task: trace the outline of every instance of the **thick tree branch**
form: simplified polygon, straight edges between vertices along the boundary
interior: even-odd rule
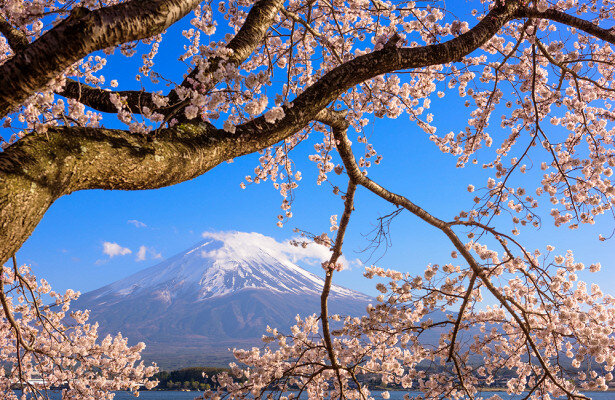
[[[117,113],[117,108],[110,100],[110,95],[113,93],[126,98],[126,102],[131,111],[136,114],[140,114],[145,106],[151,110],[167,116],[177,111],[179,98],[174,88],[169,94],[169,106],[159,107],[154,102],[152,93],[144,91],[110,91],[97,88],[69,79],[63,90],[58,92],[60,95],[78,100],[79,102],[99,111],[110,113]],[[254,4],[250,10],[242,27],[226,47],[233,51],[227,60],[237,66],[244,62],[262,42],[267,31],[273,22],[278,12],[283,5],[283,0],[260,0]],[[180,86],[192,89],[195,80],[199,74],[212,74],[218,67],[222,60],[218,59],[208,60],[207,69],[203,70],[197,66],[184,80]],[[205,92],[213,87],[218,82],[210,79],[210,87],[204,88],[199,88],[199,92]]]
[[[267,145],[222,135],[215,139],[205,134],[210,127],[204,125],[181,126],[171,131],[163,131],[153,140],[141,135],[134,135],[127,132],[92,128],[53,128],[45,135],[33,134],[25,137],[0,154],[0,249],[0,264],[4,263],[20,246],[34,228],[53,201],[59,197],[77,190],[90,188],[111,189],[141,189],[165,186],[191,179],[207,171],[226,159],[236,156],[241,148],[251,151]]]
[[[519,8],[517,16],[521,18],[533,18],[546,19],[566,25],[580,30],[596,37],[612,44],[615,44],[615,32],[613,28],[609,29],[605,29],[593,23],[554,9],[548,9],[542,12],[530,7]]]
[[[14,27],[0,14],[0,31],[5,37],[11,49],[15,52],[25,49],[29,44],[26,35],[18,29]]]
[[[153,100],[153,94],[144,90],[111,91],[102,89],[85,84],[72,79],[67,79],[64,89],[55,93],[65,97],[74,99],[87,106],[101,112],[110,113],[118,113],[117,107],[111,102],[110,98],[111,94],[115,94],[121,97],[125,97],[128,105],[133,113],[140,114],[143,108],[146,107],[154,111],[160,112],[155,104]]]
[[[233,51],[229,56],[227,62],[237,66],[244,62],[262,43],[266,33],[273,23],[277,14],[283,6],[283,0],[259,0],[250,10],[242,27],[229,43],[226,48]],[[211,76],[217,70],[221,63],[220,59],[208,60],[207,68],[203,69],[198,66],[190,72],[181,85],[182,87],[197,88],[201,93],[205,93],[212,89],[219,82]],[[179,100],[176,90],[172,90],[169,96],[170,102],[175,103]],[[185,100],[180,107],[175,109],[175,113],[180,110],[188,104]],[[199,81],[207,81],[207,85],[198,85]]]
[[[183,17],[201,2],[199,0],[129,0],[131,1],[91,11],[79,6],[72,10],[70,16],[0,66],[0,119],[34,93],[42,90],[74,63],[92,52],[131,41],[147,38],[160,33]]]

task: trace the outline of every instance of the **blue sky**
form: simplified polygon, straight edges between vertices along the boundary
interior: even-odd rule
[[[38,275],[45,278],[58,290],[70,288],[84,292],[92,290],[154,264],[187,248],[200,240],[202,232],[232,230],[263,233],[280,241],[295,237],[293,227],[315,233],[328,232],[330,214],[341,214],[342,202],[332,194],[330,185],[315,186],[316,168],[307,158],[320,136],[314,133],[312,138],[295,150],[294,160],[304,176],[296,193],[292,219],[282,228],[275,227],[282,197],[268,182],[242,189],[238,185],[258,164],[258,155],[249,155],[221,165],[197,179],[167,188],[137,192],[85,191],[60,198],[50,209],[18,254],[18,261],[29,263]],[[474,195],[466,191],[467,184],[483,187],[489,174],[478,166],[470,165],[463,169],[455,168],[455,157],[442,154],[424,133],[403,116],[395,120],[373,119],[366,129],[377,151],[385,157],[382,164],[370,169],[370,176],[389,189],[404,195],[442,219],[450,219],[460,211],[471,206]],[[366,191],[359,189],[344,252],[348,259],[359,259],[368,264],[377,260],[381,266],[406,271],[420,271],[429,262],[447,262],[452,248],[443,235],[412,216],[403,214],[396,218],[391,227],[392,247],[385,253],[382,247],[370,259],[369,252],[360,252],[371,244],[367,236],[374,227],[378,217],[390,213],[393,208]],[[599,232],[609,236],[614,226],[612,217],[601,217],[595,226],[583,226],[577,231],[553,227],[548,212],[550,204],[544,198],[542,229],[525,228],[520,238],[527,247],[544,249],[547,243],[555,244],[557,254],[573,248],[579,260],[587,263],[602,261],[603,271],[586,279],[598,280],[605,291],[613,293],[615,260],[612,241],[598,242]],[[466,110],[457,96],[453,93],[442,99],[433,98],[431,109],[439,132],[457,131],[463,128],[467,119]],[[374,283],[362,278],[362,269],[356,266],[339,274],[336,282],[374,295]],[[186,69],[179,63],[160,64],[175,58],[165,37],[154,69],[179,77]],[[113,80],[122,71],[135,71],[140,62],[139,55],[127,60],[121,56],[112,56],[106,76]],[[104,253],[106,242],[118,244],[115,250],[130,249],[131,253],[111,257],[113,248]],[[120,81],[120,89],[139,88],[130,75]],[[508,134],[494,130],[495,142]],[[336,176],[335,184],[345,189],[346,182]],[[170,28],[171,34],[180,30],[181,26]],[[321,274],[318,267],[310,267],[313,272]],[[105,121],[106,127],[115,125]]]

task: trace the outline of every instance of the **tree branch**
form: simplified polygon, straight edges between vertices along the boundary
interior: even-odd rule
[[[596,37],[612,44],[615,44],[615,31],[612,29],[605,29],[593,23],[554,9],[548,9],[542,12],[534,8],[526,7],[518,9],[517,17],[526,18],[533,18],[546,19],[566,25],[580,30]]]
[[[160,112],[155,104],[153,100],[153,94],[144,90],[111,91],[91,86],[72,79],[67,79],[63,90],[55,92],[59,95],[76,100],[81,103],[98,111],[108,113],[118,113],[117,107],[111,102],[110,97],[113,94],[126,98],[126,102],[133,113],[140,114],[144,107],[148,107],[150,110]]]
[[[449,361],[453,358],[455,350],[456,339],[462,322],[464,313],[471,296],[472,291],[474,290],[474,286],[476,278],[476,274],[473,272],[465,294],[460,308],[458,314],[458,316],[455,322],[451,338],[449,351],[447,361]]]
[[[9,305],[5,295],[4,286],[3,270],[4,266],[0,265],[0,305],[2,306],[3,312],[7,320],[15,332],[16,350],[16,354],[18,358],[20,357],[19,350],[19,344],[27,351],[32,351],[32,348],[25,341],[22,335],[18,324],[11,313]],[[15,258],[14,263],[16,264]]]
[[[91,11],[81,7],[74,8],[68,17],[0,66],[0,119],[34,93],[42,90],[61,75],[63,71],[79,60],[92,52],[131,41],[147,38],[160,33],[183,17],[199,4],[201,0],[131,0],[127,2]]]
[[[126,98],[126,102],[133,113],[140,114],[144,107],[168,117],[182,107],[178,103],[179,99],[175,88],[168,93],[169,105],[164,107],[158,107],[153,100],[153,94],[145,91],[112,91],[96,88],[69,78],[63,90],[56,92],[60,95],[74,99],[100,112],[117,113],[117,108],[110,100],[110,95],[115,94]],[[260,0],[251,8],[242,27],[225,48],[232,50],[232,53],[227,60],[237,66],[244,62],[249,56],[260,44],[283,4],[283,0]],[[194,68],[184,80],[180,86],[192,89],[196,78],[201,74],[211,74],[218,68],[221,59],[208,60],[206,71],[198,67]],[[211,89],[218,82],[210,79],[210,85],[206,88],[199,88],[199,92],[205,92]]]
[[[6,19],[6,18],[0,15],[0,31],[5,37],[11,49],[15,52],[25,49],[29,44],[26,35],[18,29],[12,26]]]
[[[560,68],[562,72],[562,76],[565,76],[566,73],[570,74],[573,78],[587,82],[602,90],[607,91],[615,92],[615,89],[607,87],[601,84],[595,80],[582,76],[562,63],[557,61],[553,57],[539,40],[535,40],[535,44],[538,48],[544,57],[552,64]]]
[[[342,249],[345,233],[349,222],[350,216],[354,209],[354,197],[356,189],[356,185],[351,179],[349,181],[344,203],[344,211],[341,218],[334,245],[331,257],[327,264],[326,276],[321,295],[321,320],[323,331],[323,338],[329,359],[338,379],[340,394],[340,399],[343,398],[343,388],[342,379],[340,373],[340,366],[337,360],[331,339],[330,329],[328,315],[328,298],[332,282],[333,274],[337,262],[342,253]]]

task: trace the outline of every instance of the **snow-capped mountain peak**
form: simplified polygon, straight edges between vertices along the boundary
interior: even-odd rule
[[[120,331],[134,342],[144,341],[148,344],[144,354],[148,359],[173,366],[201,365],[231,359],[229,348],[262,345],[261,338],[268,326],[286,329],[293,324],[297,315],[303,317],[320,312],[320,295],[324,280],[296,265],[299,260],[311,260],[315,270],[320,271],[319,264],[330,257],[330,251],[322,246],[295,247],[256,233],[208,233],[202,242],[173,257],[121,280],[82,295],[73,305],[76,309],[89,309],[91,321],[100,322],[100,335]],[[330,294],[330,313],[335,314],[357,316],[363,315],[372,297],[334,285]]]
[[[307,294],[320,294],[324,282],[321,278],[297,266],[291,259],[301,258],[324,259],[329,253],[327,248],[306,250],[278,242],[271,238],[255,233],[232,232],[208,234],[204,240],[186,251],[149,268],[114,283],[100,290],[98,297],[112,295],[125,296],[145,291],[153,291],[160,300],[168,302],[181,293],[184,298],[190,291],[195,301],[218,297],[248,289],[257,289],[280,293]],[[332,286],[331,296],[348,297],[367,301],[369,297],[357,292],[338,286]]]

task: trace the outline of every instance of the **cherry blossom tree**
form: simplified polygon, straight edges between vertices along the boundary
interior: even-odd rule
[[[556,225],[575,229],[595,222],[597,215],[614,212],[615,190],[611,178],[615,161],[613,142],[615,0],[482,0],[453,5],[443,1],[319,0],[276,0],[204,2],[189,0],[143,0],[83,2],[5,0],[0,7],[0,113],[7,138],[0,156],[0,261],[3,265],[27,239],[53,201],[66,194],[85,189],[151,190],[197,177],[224,161],[260,150],[260,164],[242,185],[270,180],[284,198],[279,225],[292,216],[292,194],[302,176],[292,159],[292,151],[309,137],[319,142],[311,158],[320,172],[316,184],[345,178],[348,189],[334,191],[345,203],[341,218],[331,217],[330,229],[337,234],[305,237],[332,249],[331,259],[323,265],[326,278],[319,315],[298,321],[286,336],[273,328],[266,339],[276,346],[262,350],[236,351],[236,357],[249,369],[234,371],[248,380],[234,381],[231,376],[219,377],[225,391],[207,393],[207,397],[261,397],[298,388],[312,397],[367,399],[372,395],[356,376],[369,372],[405,388],[418,387],[426,398],[476,398],[479,385],[489,384],[502,369],[515,373],[506,383],[511,394],[526,391],[528,398],[584,398],[582,390],[605,389],[615,363],[614,298],[578,280],[577,271],[586,268],[571,255],[529,249],[518,240],[521,230],[539,226],[545,217]],[[383,293],[365,317],[354,319],[328,315],[327,298],[333,275],[342,267],[339,260],[356,190],[366,190],[437,230],[452,245],[454,263],[428,266],[422,274],[410,275],[371,266],[365,275],[390,279],[377,287]],[[487,181],[467,189],[476,193],[475,206],[446,221],[414,203],[408,195],[396,194],[368,177],[367,171],[382,160],[363,130],[370,117],[407,118],[462,169],[478,163],[478,153],[489,158],[481,167],[493,172]],[[180,80],[157,73],[155,55],[165,43],[165,30],[175,23],[183,24],[183,51],[179,58],[187,66]],[[447,96],[461,96],[468,110],[459,132],[438,133],[430,101]],[[42,320],[31,309],[5,329],[11,339],[2,346],[18,353],[31,321]],[[143,64],[129,75],[105,76],[105,66],[136,54],[142,55]],[[418,366],[425,363],[442,364],[447,371],[427,376]],[[423,332],[444,329],[437,344],[421,343]],[[124,130],[103,127],[108,118],[124,124]],[[127,90],[134,73],[142,90]],[[482,307],[484,294],[495,299],[495,306]],[[17,267],[4,280],[15,282]],[[10,306],[4,306],[6,321],[11,321]],[[443,310],[448,317],[436,319],[436,310]],[[474,327],[482,333],[468,339]],[[331,319],[342,327],[332,330]]]
[[[27,266],[18,267],[14,258],[13,269],[0,268],[0,304],[2,311],[0,322],[0,391],[3,399],[19,399],[23,395],[32,398],[48,399],[55,389],[61,388],[63,399],[113,399],[113,390],[131,390],[135,392],[143,386],[152,388],[157,382],[148,380],[157,370],[156,366],[145,366],[143,362],[139,362],[144,343],[129,347],[126,339],[119,335],[115,337],[108,336],[101,341],[98,340],[97,325],[87,324],[88,311],[69,312],[70,302],[80,294],[70,290],[63,294],[52,291],[50,285],[43,279],[37,280]],[[46,297],[53,300],[44,305]]]

